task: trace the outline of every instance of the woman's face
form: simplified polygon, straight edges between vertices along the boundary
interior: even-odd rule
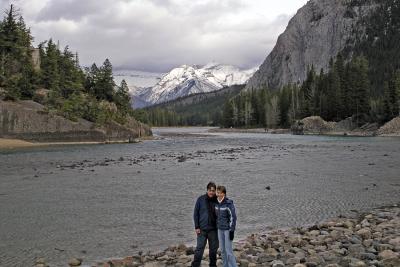
[[[224,198],[225,196],[226,195],[222,192],[217,190],[217,197],[220,199]]]

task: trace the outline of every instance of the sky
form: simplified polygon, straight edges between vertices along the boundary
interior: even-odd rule
[[[12,2],[20,11],[31,30],[36,45],[41,42],[50,38],[60,42],[61,47],[68,45],[72,51],[78,51],[81,65],[88,66],[94,62],[100,64],[108,57],[116,69],[128,69],[155,72],[166,72],[173,68],[184,64],[193,65],[204,65],[210,62],[235,65],[243,69],[259,66],[272,49],[280,33],[284,31],[289,20],[308,0],[138,0],[0,0],[0,10],[5,11]]]

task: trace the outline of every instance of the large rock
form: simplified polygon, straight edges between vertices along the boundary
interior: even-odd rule
[[[322,119],[321,117],[317,116],[312,116],[303,119],[300,121],[295,123],[292,127],[292,132],[295,134],[323,134],[334,130],[335,128],[336,123],[334,122],[328,122]]]
[[[375,6],[369,1],[358,1],[359,5],[351,7],[346,0],[310,0],[305,6],[298,10],[297,14],[291,19],[284,33],[280,35],[275,46],[259,69],[248,82],[246,88],[247,90],[265,87],[276,90],[289,83],[295,84],[303,81],[306,77],[307,70],[312,64],[318,72],[321,68],[327,70],[329,65],[329,61],[337,55],[351,40],[355,30],[362,32],[365,30],[361,28],[354,29],[360,19],[365,17]]]
[[[397,117],[392,120],[388,122],[380,128],[379,127],[378,134],[383,136],[387,135],[394,136],[400,136],[400,117]]]
[[[149,127],[136,121],[130,118],[125,125],[121,125],[115,122],[111,122],[101,127],[97,127],[94,123],[81,119],[75,122],[47,111],[44,106],[33,101],[20,101],[16,102],[0,101],[0,138],[10,138],[21,139],[30,141],[61,142],[76,142],[91,141],[95,142],[118,141],[127,141],[139,137],[151,135],[151,131]]]

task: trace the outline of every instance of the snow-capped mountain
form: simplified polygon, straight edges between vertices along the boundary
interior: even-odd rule
[[[151,87],[134,90],[133,95],[135,108],[143,107],[143,103],[146,106],[157,104],[173,100],[177,98],[197,93],[202,93],[215,91],[227,86],[242,84],[245,84],[257,69],[241,70],[236,67],[228,65],[223,65],[215,63],[211,63],[201,67],[196,65],[193,66],[185,65],[175,68],[168,73],[164,75],[156,85]]]
[[[132,92],[136,91],[139,88],[145,88],[152,87],[159,82],[164,74],[160,73],[145,72],[141,71],[131,70],[116,70],[118,71],[114,71],[114,79],[117,85],[119,85],[123,79],[127,82],[127,83]]]

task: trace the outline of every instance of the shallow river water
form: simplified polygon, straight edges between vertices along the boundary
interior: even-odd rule
[[[51,266],[65,266],[71,257],[81,257],[87,265],[96,261],[135,254],[140,250],[160,250],[170,245],[182,243],[192,244],[195,238],[192,223],[192,212],[196,197],[204,193],[206,184],[210,180],[227,186],[228,196],[234,200],[238,215],[237,237],[241,238],[249,234],[273,228],[311,224],[337,215],[398,202],[400,198],[400,138],[304,136],[234,133],[219,133],[207,134],[207,128],[193,128],[175,129],[161,128],[154,130],[155,135],[162,138],[135,144],[57,146],[0,151],[0,266],[32,266],[36,257],[45,257]]]

